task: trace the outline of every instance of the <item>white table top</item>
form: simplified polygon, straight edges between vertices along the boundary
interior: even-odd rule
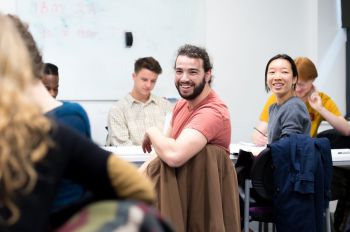
[[[150,154],[148,153],[144,153],[141,147],[142,146],[117,146],[119,147],[113,146],[102,146],[102,148],[113,153],[117,155],[123,159],[128,161],[131,162],[145,162],[150,156]]]
[[[332,161],[334,166],[350,166],[350,149],[332,149]]]
[[[333,166],[350,166],[350,149],[333,149],[331,150],[332,154],[332,158]],[[255,155],[259,154],[266,146],[262,147],[261,146],[257,146],[251,143],[240,142],[240,143],[230,145],[230,150],[233,154],[237,154],[238,153],[240,149],[246,151],[252,152]]]
[[[233,154],[238,154],[240,149],[246,151],[251,152],[254,154],[252,155],[257,155],[263,150],[267,147],[265,146],[258,146],[252,143],[242,142],[238,142],[240,143],[230,144],[230,153]]]
[[[120,156],[122,158],[130,162],[143,162],[147,160],[151,155],[143,152],[141,146],[117,146],[119,147],[111,146],[102,146],[102,148]],[[350,166],[350,149],[332,149],[332,160],[334,166]],[[247,143],[241,143],[237,144],[231,144],[230,147],[231,154],[230,157],[234,162],[238,157],[232,154],[238,154],[239,149],[250,151],[254,153],[258,153],[266,147],[260,147],[252,146]]]

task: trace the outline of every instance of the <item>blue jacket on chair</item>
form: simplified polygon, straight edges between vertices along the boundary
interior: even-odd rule
[[[308,135],[302,134],[291,134],[280,139],[268,145],[271,151],[274,168],[273,176],[274,180],[275,193],[273,198],[275,218],[277,231],[296,231],[300,232],[305,231],[323,231],[323,212],[328,206],[330,198],[330,187],[332,172],[332,166],[331,149],[328,139],[322,138],[312,138]]]

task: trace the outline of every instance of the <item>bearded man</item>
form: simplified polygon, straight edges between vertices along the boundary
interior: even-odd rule
[[[151,127],[146,131],[142,145],[144,152],[151,152],[153,147],[157,156],[171,167],[179,167],[183,165],[200,151],[208,144],[213,144],[223,148],[229,155],[229,148],[231,136],[231,126],[228,108],[211,87],[212,75],[212,67],[209,56],[205,49],[191,45],[183,45],[178,51],[174,67],[175,71],[175,85],[182,99],[178,101],[173,110],[171,124],[165,136],[157,127]],[[142,169],[144,169],[153,158],[144,163]]]

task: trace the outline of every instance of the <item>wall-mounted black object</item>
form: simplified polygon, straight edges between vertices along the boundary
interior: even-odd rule
[[[348,0],[341,0],[341,13],[342,23],[342,27],[349,28],[350,28],[350,1]]]
[[[126,47],[131,47],[133,43],[133,37],[132,32],[125,32],[125,41]]]

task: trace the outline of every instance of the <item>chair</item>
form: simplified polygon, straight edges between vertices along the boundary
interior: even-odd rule
[[[254,198],[258,199],[258,205],[254,205],[249,208],[249,213],[251,220],[259,222],[259,231],[261,231],[261,225],[264,224],[264,230],[262,231],[267,231],[268,223],[272,223],[273,231],[275,231],[273,208],[272,201],[274,189],[273,188],[273,169],[271,153],[269,147],[268,147],[261,152],[255,158],[251,170],[250,175],[251,181],[251,185],[253,189],[257,196]]]
[[[249,221],[259,221],[259,231],[263,231],[262,227],[264,224],[264,231],[268,231],[268,223],[274,223],[272,200],[273,191],[272,174],[273,169],[270,149],[266,148],[256,157],[252,155],[252,153],[240,150],[236,166],[238,174],[239,183],[243,183],[244,193],[241,189],[241,196],[244,200],[244,215],[243,219],[244,223],[244,231],[249,232]]]
[[[244,231],[249,231],[249,220],[255,221],[259,221],[259,228],[262,221],[265,225],[271,222],[276,224],[277,229],[285,231],[286,227],[290,221],[286,222],[286,218],[290,211],[290,204],[288,210],[280,205],[280,202],[290,201],[293,197],[297,196],[298,202],[293,205],[293,211],[300,215],[308,211],[308,206],[299,204],[306,204],[315,207],[309,211],[315,213],[315,219],[326,220],[326,231],[330,231],[330,217],[328,203],[326,199],[329,197],[329,183],[326,179],[326,173],[330,174],[331,164],[330,149],[327,145],[327,141],[297,135],[298,143],[293,142],[293,136],[285,138],[278,142],[271,144],[256,157],[246,152],[240,152],[237,162],[240,165],[240,155],[251,156],[251,164],[246,165],[249,171],[242,172],[245,176],[244,184]],[[297,174],[293,172],[301,166],[293,161],[301,162],[303,165],[310,166],[313,173],[310,177],[310,172]],[[322,194],[322,198],[326,201],[319,201],[321,197],[316,197],[314,201],[310,201],[309,194],[319,194],[315,190]],[[321,219],[318,213],[325,209],[322,214],[326,216]],[[292,149],[303,152],[297,154],[292,152]],[[318,157],[312,160],[306,159],[306,157]],[[321,152],[322,148],[326,148],[326,152]],[[237,177],[240,179],[240,172]],[[241,170],[238,166],[236,170]],[[291,184],[293,186],[285,188]],[[285,215],[281,218],[281,214]]]

